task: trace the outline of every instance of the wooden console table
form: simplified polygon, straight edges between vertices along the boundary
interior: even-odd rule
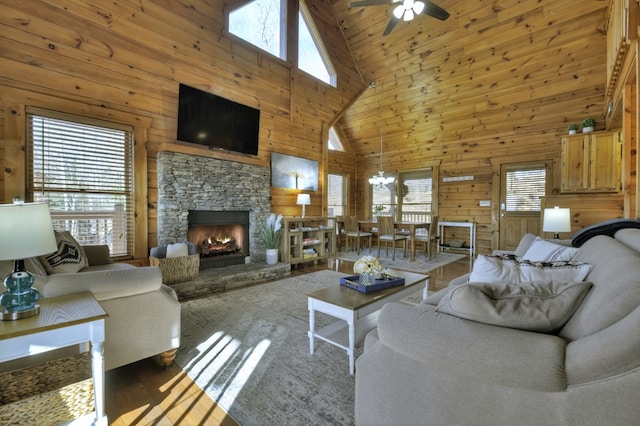
[[[108,316],[90,292],[84,292],[69,295],[49,298],[41,298],[40,303],[40,314],[31,317],[12,321],[0,321],[0,363],[45,352],[55,349],[86,342],[91,342],[92,371],[94,390],[95,412],[81,418],[91,425],[107,426],[108,422],[104,409],[104,374],[103,343],[105,338],[104,321]]]

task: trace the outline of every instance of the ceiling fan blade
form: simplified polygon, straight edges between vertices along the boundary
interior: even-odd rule
[[[394,28],[400,20],[400,19],[392,15],[392,16],[387,25],[383,33],[383,37],[385,35],[388,35]]]
[[[443,21],[447,19],[450,15],[448,12],[432,2],[428,0],[421,0],[425,3],[425,7],[422,13]]]
[[[386,5],[391,4],[397,2],[397,0],[363,0],[359,1],[356,1],[349,3],[348,7],[351,8],[356,7],[360,7],[378,5]]]

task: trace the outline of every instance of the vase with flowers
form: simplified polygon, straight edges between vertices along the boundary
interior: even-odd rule
[[[278,249],[282,232],[282,215],[280,214],[276,216],[275,213],[271,213],[269,217],[261,224],[259,231],[266,247],[266,260],[267,264],[272,265],[278,263]]]
[[[372,256],[363,256],[354,263],[354,273],[359,274],[359,283],[363,285],[369,285],[374,284],[376,278],[381,278],[383,274],[384,270],[383,266],[377,258]]]

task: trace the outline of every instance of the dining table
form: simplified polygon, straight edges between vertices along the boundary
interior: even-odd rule
[[[398,230],[408,231],[408,235],[410,235],[410,261],[415,263],[416,239],[415,237],[417,229],[429,229],[430,222],[416,221],[394,221],[394,228]],[[370,231],[378,226],[377,222],[373,220],[357,220],[361,230],[369,232]],[[337,229],[343,229],[345,224],[339,220],[337,223]]]

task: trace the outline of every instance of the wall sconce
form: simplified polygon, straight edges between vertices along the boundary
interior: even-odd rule
[[[553,208],[545,208],[543,220],[543,232],[554,232],[554,239],[559,239],[559,232],[571,232],[570,208],[560,208],[556,206]]]
[[[305,207],[306,205],[310,205],[310,195],[308,194],[298,194],[297,199],[297,205],[302,205],[302,216],[300,217],[304,218],[305,216]]]

